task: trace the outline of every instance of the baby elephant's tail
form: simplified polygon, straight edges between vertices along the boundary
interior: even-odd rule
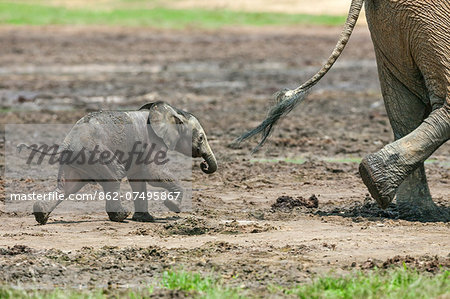
[[[276,102],[275,106],[271,108],[265,120],[256,128],[244,134],[235,141],[239,143],[257,134],[262,133],[262,138],[258,146],[253,150],[255,151],[263,145],[276,123],[280,118],[288,113],[298,104],[304,99],[308,92],[331,68],[337,59],[341,54],[350,37],[359,16],[364,0],[352,0],[351,6],[349,12],[344,28],[336,45],[331,55],[324,66],[310,79],[294,90],[282,90],[276,94]]]

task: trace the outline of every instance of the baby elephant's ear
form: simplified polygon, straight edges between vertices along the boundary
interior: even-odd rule
[[[165,103],[155,103],[150,109],[149,115],[150,125],[153,130],[157,136],[161,138],[169,150],[175,150],[176,145],[180,138],[179,130],[178,126],[184,123],[183,122],[184,117],[169,105]]]

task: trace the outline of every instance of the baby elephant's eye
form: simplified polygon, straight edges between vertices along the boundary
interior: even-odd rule
[[[203,135],[199,135],[199,142],[203,142],[204,138],[204,136]]]

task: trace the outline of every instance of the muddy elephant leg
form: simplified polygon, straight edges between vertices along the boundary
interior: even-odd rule
[[[396,199],[400,218],[412,221],[448,221],[450,218],[447,211],[438,207],[432,200],[428,186],[423,164],[410,174],[400,186],[397,192]]]
[[[396,141],[387,145],[377,153],[366,156],[360,166],[360,172],[364,182],[372,195],[383,208],[387,207],[396,194],[397,202],[400,218],[412,220],[424,220],[428,221],[445,220],[448,216],[436,206],[432,200],[428,186],[423,162],[442,144],[449,138],[449,121],[445,106],[436,110],[426,118],[427,108],[423,101],[410,91],[390,73],[388,69],[381,67],[379,69],[384,100],[388,114],[394,133]]]
[[[120,222],[127,218],[130,213],[122,206],[119,194],[120,194],[120,181],[102,181],[101,184],[103,188],[105,195],[107,195],[105,198],[106,211],[111,221]]]
[[[368,187],[371,194],[379,202],[382,207],[386,207],[393,198],[400,185],[406,178],[419,168],[423,175],[424,173],[422,169],[423,162],[440,146],[450,137],[450,122],[449,112],[443,107],[432,112],[417,129],[404,137],[392,143],[387,145],[377,153],[366,156],[363,160],[360,166],[360,172],[364,182]],[[431,221],[445,215],[438,212],[436,208],[427,197],[421,198],[413,197],[414,193],[420,195],[420,187],[426,181],[425,177],[421,178],[419,173],[414,174],[410,179],[414,181],[408,182],[409,188],[402,186],[402,193],[408,192],[410,200],[409,205],[418,205],[417,209],[422,209],[424,215],[432,216]],[[401,198],[409,199],[403,193]],[[423,189],[427,196],[429,190]],[[404,201],[400,207],[406,207]],[[415,180],[415,178],[420,178],[421,180]],[[429,221],[431,219],[420,219]]]
[[[132,220],[142,222],[153,222],[154,218],[149,214],[148,209],[147,191],[146,182],[139,179],[134,180],[129,178],[129,182],[133,192],[133,198],[136,198],[134,202],[135,211],[133,215]]]
[[[178,194],[177,200],[171,200],[167,199],[163,202],[166,207],[173,212],[178,213],[181,211],[180,208],[181,202],[183,198],[184,191],[179,182],[171,175],[167,171],[159,170],[156,175],[152,173],[151,179],[148,180],[148,183],[153,186],[162,188],[166,189],[169,193]]]
[[[63,187],[59,186],[55,189],[55,192],[64,194],[64,198],[66,198],[70,195],[75,193],[79,191],[86,183],[78,173],[74,170],[67,169],[65,172],[66,179]],[[47,201],[49,202],[42,201],[36,202],[33,206],[33,213],[37,222],[42,225],[46,224],[52,211],[61,203],[64,201],[62,200],[57,200],[53,201]]]

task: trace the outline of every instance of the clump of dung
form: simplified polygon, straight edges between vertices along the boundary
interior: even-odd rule
[[[319,204],[318,198],[313,194],[313,195],[308,198],[307,199],[301,196],[299,197],[294,198],[290,196],[282,196],[278,197],[275,203],[271,205],[272,211],[277,211],[288,212],[292,211],[295,207],[318,208]]]

